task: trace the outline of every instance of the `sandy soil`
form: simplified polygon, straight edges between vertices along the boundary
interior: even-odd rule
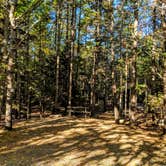
[[[154,166],[152,165],[161,166],[166,166],[166,137],[159,137],[157,133],[122,125],[115,125],[109,114],[105,114],[99,119],[94,119],[72,118],[53,116],[47,118],[43,120],[33,120],[21,122],[14,125],[15,129],[11,132],[0,130],[0,166],[51,166],[94,166],[98,165],[103,166],[145,166]]]

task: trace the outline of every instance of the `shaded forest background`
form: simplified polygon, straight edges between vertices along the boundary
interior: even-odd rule
[[[153,124],[160,124],[164,130],[166,118],[166,24],[166,6],[165,1],[148,0],[68,0],[0,0],[0,120],[5,122],[5,127],[12,130],[12,114],[17,118],[23,118],[30,119],[32,111],[39,110],[41,118],[45,116],[45,112],[57,113],[63,106],[64,110],[63,114],[67,114],[71,115],[74,106],[85,108],[94,116],[99,112],[110,111],[114,112],[115,122],[119,124],[121,119],[129,120],[133,123],[137,123],[137,115],[139,111],[145,118],[150,112]]]

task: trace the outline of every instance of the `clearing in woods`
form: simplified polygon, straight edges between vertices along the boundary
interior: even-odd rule
[[[146,165],[153,166],[151,165],[162,166],[166,165],[166,137],[159,137],[157,133],[150,131],[146,131],[139,128],[133,128],[123,125],[116,125],[108,113],[97,119],[83,119],[53,116],[51,116],[43,120],[32,120],[25,122],[19,122],[13,126],[15,129],[11,132],[0,130],[0,166],[7,165],[14,166],[21,165],[26,166],[31,165],[42,166],[79,166],[86,165],[91,166],[100,165],[107,166],[116,165],[123,166]]]

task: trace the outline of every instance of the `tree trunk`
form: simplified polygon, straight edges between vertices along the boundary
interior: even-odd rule
[[[7,47],[8,48],[9,32],[9,20],[8,13],[4,11],[4,27],[3,25],[4,33],[4,43],[3,48],[4,46],[4,51],[1,53],[3,53],[2,58],[0,61],[0,63],[4,64],[6,67],[7,63],[8,53]],[[0,89],[2,89],[0,100],[0,117],[1,119],[1,115],[5,112],[6,98],[6,77],[7,71],[6,73],[6,68],[2,67],[0,70],[1,71],[1,75],[4,77],[1,83],[1,87]],[[5,7],[7,7],[7,1],[5,4]]]
[[[40,119],[43,119],[44,117],[44,110],[43,99],[40,99],[39,106],[40,104]]]
[[[123,82],[123,76],[121,71],[120,74],[120,86],[119,99],[119,110],[122,115],[123,107],[123,88],[122,90]]]
[[[5,128],[9,129],[10,131],[12,128],[12,100],[11,102],[12,98],[12,91],[13,87],[12,80],[12,76],[13,76],[11,72],[12,72],[13,62],[13,58],[11,57],[9,57],[7,71],[8,72],[7,75],[7,92],[6,107],[5,122]]]
[[[96,19],[97,21],[95,29],[95,40],[96,44],[93,57],[92,73],[91,78],[91,85],[90,100],[91,111],[94,112],[95,108],[96,100],[96,94],[95,90],[96,80],[96,70],[98,62],[98,59],[100,51],[99,49],[100,45],[100,31],[101,17],[101,13],[100,9],[101,5],[102,2],[98,0],[96,0],[96,4],[95,8],[96,12]]]
[[[78,7],[79,5],[79,11],[80,9],[78,17],[78,24],[76,19],[76,23],[78,27],[78,31],[74,33],[77,33],[77,49],[75,51],[75,55],[77,59],[77,63],[75,65],[75,79],[74,77],[75,81],[75,85],[77,89],[79,82],[78,84],[79,71],[79,67],[80,63],[79,65],[80,50],[80,45],[81,37],[80,33],[81,29],[81,21],[82,9],[81,4],[82,4],[80,0]],[[79,100],[81,96],[82,95],[79,95]],[[78,11],[76,10],[75,10],[76,12]],[[77,15],[77,13],[74,14]]]
[[[58,4],[57,15],[57,28],[56,43],[56,88],[55,101],[56,105],[58,103],[59,91],[59,78],[60,62],[60,47],[61,31],[61,4],[60,0],[58,0]]]
[[[71,45],[70,58],[69,73],[69,83],[68,98],[68,113],[69,117],[71,114],[71,109],[72,95],[72,91],[73,75],[73,66],[74,50],[75,34],[75,18],[76,20],[75,16],[76,18],[75,13],[75,0],[73,0],[72,12],[71,25],[71,32],[70,37]]]
[[[90,99],[90,105],[92,110],[91,110],[93,113],[95,106],[95,81],[96,71],[95,73],[96,69],[96,53],[94,53],[93,60],[92,73],[91,80],[91,84]]]
[[[27,101],[27,119],[31,119],[31,98],[29,93],[28,95],[27,98],[28,96]]]
[[[110,0],[109,3],[110,12],[109,13],[109,17],[111,21],[110,25],[111,41],[111,47],[110,45],[111,49],[112,63],[112,82],[113,80],[112,86],[113,102],[113,109],[114,113],[115,123],[119,123],[120,115],[118,105],[117,99],[118,101],[117,95],[117,91],[116,76],[115,58],[114,45],[113,39],[114,37],[113,31],[114,27],[114,23],[113,8],[113,3],[115,2]]]
[[[7,88],[6,93],[7,93],[6,102],[6,106],[5,123],[5,128],[9,130],[13,129],[12,128],[12,101],[13,83],[13,70],[14,58],[17,52],[15,46],[16,42],[16,31],[15,18],[14,14],[17,2],[17,0],[9,1],[8,0],[9,10],[9,14],[10,32],[10,47],[8,55],[7,73],[7,77],[6,80],[7,84]]]
[[[138,6],[137,1],[135,1],[134,18],[134,37],[133,35],[134,40],[133,45],[133,57],[131,59],[131,88],[130,105],[130,113],[129,111],[130,120],[134,122],[135,120],[135,115],[137,103],[136,85],[136,66],[137,50],[137,42],[138,44],[137,40],[138,32],[137,30],[138,26]]]
[[[127,99],[128,89],[128,61],[127,52],[126,54],[125,67],[125,100],[124,104],[125,116],[126,119],[127,115],[127,107],[128,103],[127,105],[128,101]]]
[[[164,41],[163,42],[163,53],[166,53],[166,39],[165,41],[166,35],[166,20],[165,22],[166,11],[164,10],[164,6],[166,6],[166,3],[163,2],[162,7],[162,22],[163,36]],[[164,69],[163,78],[163,82],[164,88],[163,86],[164,96],[164,104],[163,108],[164,112],[163,111],[164,116],[164,120],[166,123],[166,58],[164,58]],[[165,126],[166,124],[164,124],[163,130],[163,134],[165,134],[166,132],[166,126]]]
[[[123,91],[124,93],[123,86],[123,72],[121,68],[120,71],[120,79],[119,77],[120,81],[120,85],[119,89],[120,87],[119,98],[119,109],[121,116],[123,112]],[[121,22],[120,31],[120,35],[119,33],[120,37],[120,59],[123,59],[123,51],[122,53],[123,47],[122,48],[123,44],[123,38],[122,34],[124,25],[124,17],[122,17]],[[124,7],[125,0],[122,0],[121,5],[121,11],[123,11],[123,7]]]
[[[30,64],[30,57],[29,50],[30,52],[29,48],[29,44],[30,40],[29,39],[29,35],[30,35],[28,31],[26,42],[26,55],[27,53],[26,58],[26,75],[25,73],[26,79],[26,98],[27,102],[26,100],[27,114],[27,119],[31,119],[31,101],[30,90],[29,85],[30,87],[30,74],[29,70],[30,66],[29,68]],[[28,29],[29,27],[30,15],[28,15],[26,25],[27,23]]]

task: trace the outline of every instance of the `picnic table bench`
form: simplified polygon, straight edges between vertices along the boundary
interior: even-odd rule
[[[56,110],[61,111],[65,111],[65,107],[57,106],[59,107],[55,107]]]
[[[69,107],[67,110],[67,111],[70,117],[72,113],[77,113],[84,114],[85,119],[86,118],[88,114],[90,117],[91,113],[88,109],[88,107],[80,106],[71,106],[73,107]]]

